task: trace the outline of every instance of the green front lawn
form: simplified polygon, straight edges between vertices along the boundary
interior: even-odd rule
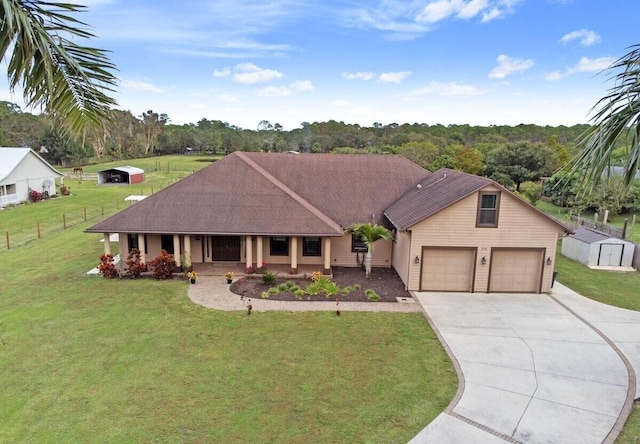
[[[110,281],[85,275],[103,251],[97,235],[82,234],[85,223],[10,250],[0,251],[0,319],[5,325],[4,346],[0,346],[0,442],[406,442],[445,408],[456,392],[456,374],[449,359],[421,314],[365,313],[307,313],[221,312],[194,305],[186,296],[188,285],[183,281],[160,282],[149,280]]]

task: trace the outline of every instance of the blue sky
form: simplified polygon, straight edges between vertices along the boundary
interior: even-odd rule
[[[149,109],[168,115],[173,124],[194,123],[205,117],[254,130],[262,119],[291,130],[304,122],[334,120],[371,126],[374,122],[489,125],[570,125],[589,122],[590,110],[612,85],[601,71],[640,40],[636,30],[640,7],[638,0],[319,0],[226,0],[94,0],[81,2],[90,8],[78,18],[91,25],[98,39],[90,44],[112,51],[111,59],[119,68],[118,108],[130,110],[136,116]],[[5,87],[0,87],[0,98],[20,103],[19,94],[9,95]]]

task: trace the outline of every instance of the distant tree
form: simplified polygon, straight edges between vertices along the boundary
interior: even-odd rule
[[[169,120],[167,114],[159,114],[151,110],[142,113],[141,118],[142,122],[144,146],[144,155],[147,155],[155,151],[159,135],[162,133],[166,124]]]
[[[543,185],[539,182],[523,182],[520,187],[520,193],[531,205],[535,206],[540,199],[542,195],[542,191]]]
[[[541,144],[534,144],[530,142],[519,142],[514,144],[510,144],[505,147],[497,149],[488,153],[486,161],[486,169],[485,174],[507,187],[509,184],[505,183],[505,178],[509,178],[511,182],[515,185],[516,190],[520,192],[520,183],[528,181],[538,181],[543,177],[551,176],[559,164],[556,154],[552,149]]]
[[[484,169],[484,157],[480,151],[474,148],[465,146],[458,150],[453,157],[453,165],[456,170],[463,171],[472,174],[481,174]]]
[[[396,153],[403,156],[424,168],[428,168],[438,155],[440,150],[431,142],[409,142],[397,147]]]

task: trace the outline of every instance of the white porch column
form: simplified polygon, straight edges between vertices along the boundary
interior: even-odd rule
[[[184,245],[185,265],[188,267],[192,266],[191,265],[191,248],[190,235],[184,235]]]
[[[180,235],[174,233],[173,237],[174,255],[174,259],[177,266],[180,266]]]
[[[258,268],[262,267],[263,259],[263,237],[261,236],[257,236],[256,240],[257,244],[256,246],[257,248],[256,267]]]
[[[329,274],[331,269],[331,238],[329,237],[325,237],[324,239],[323,237],[324,243],[323,249],[324,261],[324,274]]]
[[[107,255],[111,254],[110,237],[110,233],[103,233],[104,247],[104,254]]]
[[[294,236],[292,237],[291,238],[291,248],[290,252],[291,260],[291,268],[293,272],[297,272],[298,264],[298,237]]]
[[[245,237],[246,251],[245,253],[246,257],[246,262],[245,267],[247,268],[253,264],[252,249],[252,237],[253,236],[249,235]]]
[[[146,264],[146,253],[145,248],[146,250],[145,239],[144,234],[140,233],[138,233],[138,245],[140,253],[141,262]]]

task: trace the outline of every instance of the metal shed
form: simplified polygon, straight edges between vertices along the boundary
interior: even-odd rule
[[[635,245],[627,241],[611,237],[601,232],[588,228],[579,228],[573,234],[563,238],[561,251],[562,255],[585,264],[591,267],[631,267],[632,263]]]
[[[106,184],[113,184],[117,183],[126,184],[132,184],[139,183],[144,181],[144,170],[135,167],[127,166],[116,167],[98,172],[97,179],[99,185]]]

